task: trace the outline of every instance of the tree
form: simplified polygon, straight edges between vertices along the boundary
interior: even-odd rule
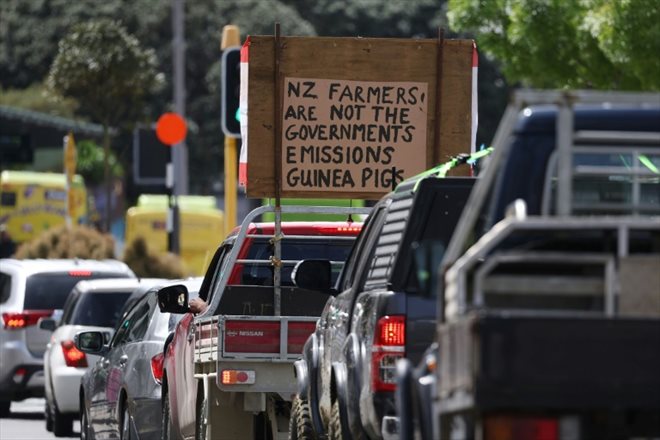
[[[150,49],[143,49],[136,38],[129,34],[118,22],[107,20],[87,22],[73,27],[70,33],[60,41],[57,55],[50,69],[47,82],[50,89],[63,96],[74,98],[79,102],[81,109],[102,124],[107,204],[105,227],[107,231],[110,226],[110,127],[134,123],[141,116],[143,100],[163,82],[162,74],[156,73],[157,62],[154,51]]]
[[[500,61],[505,76],[511,82],[519,81],[535,87],[589,87],[607,89],[660,90],[660,61],[655,54],[660,53],[660,6],[656,0],[632,0],[620,1],[598,0],[449,0],[448,22],[454,30],[475,32],[481,48]]]

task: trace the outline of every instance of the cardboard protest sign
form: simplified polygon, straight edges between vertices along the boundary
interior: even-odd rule
[[[249,148],[240,155],[247,158],[247,192],[249,197],[273,197],[275,193],[275,166],[281,165],[280,191],[282,197],[318,197],[375,199],[390,191],[403,180],[458,154],[470,152],[472,96],[472,60],[473,42],[469,40],[445,40],[441,51],[438,40],[288,37],[281,38],[279,70],[275,71],[274,37],[250,37],[246,44],[249,54],[246,75],[247,114],[244,141],[249,138]],[[277,76],[281,101],[275,104]],[[276,113],[279,117],[280,131],[276,132]],[[278,140],[279,158],[275,153]]]

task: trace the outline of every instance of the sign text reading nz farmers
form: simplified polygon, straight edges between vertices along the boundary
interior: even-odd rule
[[[385,192],[392,189],[406,177],[424,169],[426,160],[428,92],[426,82],[387,82],[297,78],[288,77],[284,79],[282,137],[282,189],[294,191],[347,191]]]

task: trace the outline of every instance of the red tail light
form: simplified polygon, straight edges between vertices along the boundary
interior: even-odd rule
[[[88,277],[92,275],[92,272],[88,270],[71,270],[67,273],[71,276],[74,277]]]
[[[516,416],[490,416],[485,419],[484,428],[484,440],[559,440],[559,423],[558,419],[550,417]]]
[[[81,352],[74,344],[72,340],[61,341],[61,345],[66,365],[70,367],[77,367],[84,368],[88,366],[86,357],[85,353]]]
[[[20,329],[35,325],[36,325],[41,317],[50,317],[54,310],[24,310],[26,311],[15,313],[3,313],[2,316],[5,329]]]
[[[372,361],[371,365],[372,387],[373,391],[394,391],[396,387],[396,362],[405,356],[405,316],[399,315],[394,316],[385,316],[379,319],[372,349]]]
[[[362,223],[345,223],[345,224],[334,226],[322,226],[314,227],[317,231],[324,235],[351,236],[355,236],[361,231],[362,227]]]
[[[151,366],[152,374],[154,378],[159,384],[162,383],[163,372],[164,360],[164,355],[162,352],[157,354],[151,358]]]

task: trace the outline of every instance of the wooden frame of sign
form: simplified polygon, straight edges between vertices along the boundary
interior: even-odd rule
[[[250,36],[249,40],[248,87],[248,137],[247,196],[253,198],[286,197],[378,199],[402,180],[448,160],[461,153],[469,153],[471,137],[472,64],[473,40],[434,40],[302,37],[279,37],[280,47],[275,51],[275,38],[271,36]],[[276,153],[281,150],[281,170],[276,170]],[[275,187],[276,174],[281,174],[280,191]],[[280,96],[279,112],[275,104],[276,96]],[[275,87],[275,78],[280,78],[278,91]],[[276,131],[282,133],[278,147]],[[276,113],[280,114],[279,124],[275,123]]]

